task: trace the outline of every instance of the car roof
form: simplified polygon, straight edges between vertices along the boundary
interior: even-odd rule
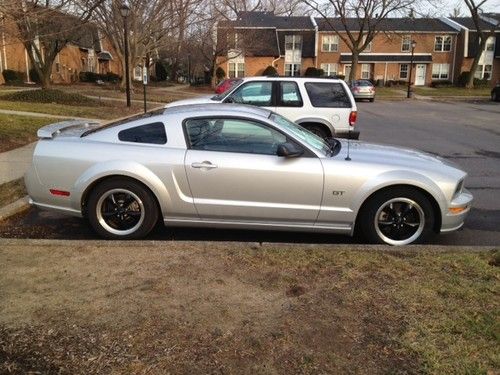
[[[217,114],[230,115],[256,115],[268,118],[271,113],[271,111],[260,107],[242,104],[228,103],[200,103],[196,104],[185,104],[166,108],[163,114],[179,114],[189,112],[197,113],[202,112],[212,112]]]
[[[260,81],[264,80],[275,81],[281,81],[286,80],[297,81],[320,82],[344,82],[344,80],[336,78],[322,77],[302,77],[280,76],[254,76],[252,77],[243,77],[242,80],[245,81]]]

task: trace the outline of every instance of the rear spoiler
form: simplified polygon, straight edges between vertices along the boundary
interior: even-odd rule
[[[99,125],[99,123],[85,120],[67,120],[69,121],[64,121],[47,125],[39,129],[37,133],[38,138],[45,139],[51,139],[57,134],[64,130],[68,130],[74,128],[89,128],[92,126]]]

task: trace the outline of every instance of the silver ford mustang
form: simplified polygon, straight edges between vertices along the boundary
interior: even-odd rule
[[[87,218],[96,232],[107,239],[134,239],[146,236],[161,217],[165,224],[171,226],[196,226],[299,231],[318,231],[353,235],[356,229],[368,242],[402,245],[423,241],[433,233],[453,231],[461,227],[472,203],[472,196],[463,186],[466,173],[448,162],[418,151],[354,141],[332,139],[325,141],[277,114],[262,108],[231,104],[202,104],[168,108],[104,125],[74,121],[58,123],[41,128],[38,132],[39,141],[34,152],[33,163],[25,178],[32,205]]]

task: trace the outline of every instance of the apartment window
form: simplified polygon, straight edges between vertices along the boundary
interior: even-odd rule
[[[301,50],[302,48],[302,36],[300,35],[286,35],[285,38],[285,50]]]
[[[449,64],[433,64],[432,67],[432,79],[441,80],[448,79],[449,77]]]
[[[402,52],[406,52],[411,51],[411,37],[409,36],[403,36],[402,41],[401,50]]]
[[[237,78],[244,77],[245,75],[245,63],[243,62],[229,62],[228,67],[229,74],[229,78]]]
[[[435,38],[435,42],[434,51],[451,51],[451,46],[452,40],[451,36],[436,36]]]
[[[493,51],[494,49],[494,43],[487,43],[485,47],[485,50],[488,51]]]
[[[242,48],[243,40],[243,35],[240,33],[236,33],[232,34],[228,34],[227,37],[227,42],[230,49],[238,49]]]
[[[324,76],[334,76],[338,74],[338,64],[336,63],[323,63],[325,64],[321,64],[320,67],[324,72]]]
[[[361,69],[361,78],[364,79],[369,79],[370,77],[371,69],[371,65],[369,64],[362,64]]]
[[[324,35],[322,38],[322,51],[325,52],[337,52],[338,50],[338,40],[339,40],[337,35]]]
[[[364,52],[371,52],[372,48],[372,42],[371,40],[363,51]],[[363,39],[363,44],[364,44],[366,40],[366,36],[364,36]]]
[[[475,78],[482,79],[490,80],[492,76],[492,65],[478,65],[477,69],[474,75]]]
[[[301,64],[289,63],[291,64],[285,64],[285,76],[300,76],[300,72]]]
[[[400,64],[400,76],[399,74],[400,79],[408,79],[409,65],[410,64]]]

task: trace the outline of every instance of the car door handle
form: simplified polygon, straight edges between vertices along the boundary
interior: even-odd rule
[[[211,169],[217,168],[217,165],[213,164],[212,163],[208,161],[203,161],[205,162],[196,162],[191,164],[191,167],[194,168]]]

